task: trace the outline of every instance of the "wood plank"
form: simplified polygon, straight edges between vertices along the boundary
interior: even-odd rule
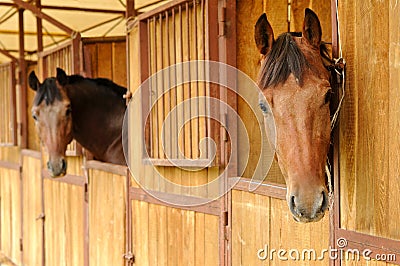
[[[169,49],[169,61],[170,65],[174,65],[178,62],[176,52],[177,47],[176,42],[177,38],[176,33],[177,26],[176,22],[175,13],[173,10],[168,24],[169,28],[169,41],[168,45]],[[178,158],[178,143],[179,135],[175,136],[170,136],[171,148],[171,154],[172,158]],[[172,110],[177,104],[177,87],[171,85],[170,94],[170,109]],[[170,113],[171,119],[171,132],[178,132],[177,125],[177,119],[178,115],[176,111]],[[176,68],[173,68],[170,74],[170,82],[175,85],[177,80],[177,73]]]
[[[127,86],[127,69],[126,62],[127,64],[126,55],[126,43],[125,41],[123,42],[112,42],[112,80],[119,85],[125,87]]]
[[[195,212],[191,211],[182,211],[183,215],[182,216],[182,229],[183,241],[181,249],[183,252],[183,256],[182,265],[194,265],[195,253]]]
[[[101,44],[97,44],[97,56],[98,66],[99,66],[97,70],[98,72],[98,77],[112,79],[112,64],[110,64],[110,60],[112,57],[112,47],[111,43],[99,43]]]
[[[126,226],[125,221],[126,207],[125,200],[127,191],[126,184],[126,176],[123,176],[97,170],[89,170],[89,226],[90,230],[89,235],[89,251],[91,264],[96,265],[123,265],[124,261],[122,255],[125,249],[125,232]]]
[[[160,265],[158,261],[159,256],[158,253],[158,230],[157,230],[159,219],[160,214],[159,211],[159,206],[153,204],[149,204],[148,233],[148,260],[150,265]]]
[[[232,192],[232,236],[231,240],[232,250],[232,265],[236,266],[237,265],[243,265],[242,246],[242,226],[244,226],[242,216],[242,194],[245,192],[234,190]]]
[[[193,103],[190,106],[190,111],[191,117],[195,117],[190,121],[191,139],[191,152],[192,150],[191,158],[195,159],[199,158],[199,120],[199,105],[198,96],[199,92],[198,83],[194,81],[189,84],[190,86],[190,98],[195,99]],[[198,25],[197,18],[199,6],[197,5],[189,9],[188,15],[189,25],[188,23],[189,33],[189,45],[188,50],[189,56],[189,60],[196,60],[199,58],[197,56],[199,51],[197,45],[197,29]],[[192,64],[190,70],[190,79],[193,80],[197,80],[197,67]]]
[[[168,251],[167,253],[168,257],[167,261],[168,265],[182,265],[183,253],[182,246],[183,248],[183,237],[180,231],[182,223],[181,210],[174,208],[167,208],[167,221],[168,241],[167,246],[168,244]]]
[[[195,249],[194,264],[197,265],[205,265],[205,256],[207,256],[207,254],[205,254],[205,214],[197,212],[195,212]]]
[[[356,68],[348,68],[346,71],[346,100],[343,104],[339,121],[339,128],[341,129],[339,133],[340,143],[340,171],[341,178],[340,183],[340,200],[341,204],[340,208],[341,226],[344,228],[355,229],[356,224],[355,211],[357,207],[356,200],[356,187],[355,181],[357,162],[356,162],[358,146],[358,92],[358,81],[357,77],[358,73]],[[356,1],[351,0],[347,1],[339,2],[340,33],[343,56],[350,65],[355,65],[358,51],[355,44],[357,43],[356,36],[356,24],[355,20],[357,7],[356,6]]]
[[[219,248],[218,243],[219,245],[218,236],[218,217],[209,215],[205,215],[205,255],[206,253],[205,260],[205,264],[203,265],[219,265]]]
[[[176,14],[174,18],[175,18],[176,31],[175,38],[176,45],[175,56],[176,56],[175,61],[176,64],[182,63],[184,60],[184,54],[183,45],[184,41],[183,39],[184,29],[182,19],[182,9],[183,8],[179,7],[179,13]],[[185,136],[186,132],[182,126],[184,125],[184,108],[180,107],[177,116],[177,125],[181,128],[177,128],[179,133],[178,138],[178,145],[177,154],[179,159],[183,158],[185,154],[185,149],[187,144],[185,144],[187,137]],[[184,99],[184,87],[181,85],[176,87],[176,106],[182,103]],[[182,83],[184,73],[177,71],[176,76],[176,83]]]
[[[167,265],[168,251],[168,232],[166,231],[167,225],[167,207],[163,206],[158,206],[157,205],[159,214],[157,222],[157,241],[158,265]]]
[[[157,75],[156,81],[155,94],[155,98],[157,106],[157,126],[158,158],[165,158],[164,146],[163,144],[165,130],[163,133],[164,117],[165,119],[164,112],[164,79],[163,75]],[[161,13],[160,15],[154,18],[154,23],[155,29],[154,33],[155,49],[154,51],[155,61],[154,63],[155,73],[163,69],[163,47],[165,44],[163,38],[165,38],[162,31],[162,27],[163,21]]]
[[[400,217],[400,196],[398,192],[400,189],[400,136],[395,132],[399,132],[400,128],[400,57],[398,56],[400,53],[400,22],[397,15],[400,11],[400,6],[397,1],[391,0],[389,3],[389,33],[390,37],[389,54],[389,85],[390,89],[389,94],[389,123],[388,132],[389,138],[388,142],[389,152],[389,177],[388,208],[389,211],[387,217],[389,231],[387,233],[390,238],[400,240],[400,223],[398,223],[396,217]]]
[[[41,169],[40,159],[24,156],[22,165],[23,169],[22,175],[23,189],[23,195],[28,195],[30,197],[24,196],[22,205],[24,210],[22,218],[24,220],[22,230],[24,251],[22,260],[24,264],[31,265],[41,265],[43,257],[43,237],[42,235],[43,231],[42,224],[43,220],[36,218],[43,212],[41,204],[42,202],[41,174]]]
[[[0,245],[2,253],[17,264],[21,264],[21,255],[19,245],[19,240],[21,237],[21,201],[20,180],[19,171],[8,169],[0,168],[0,237]]]

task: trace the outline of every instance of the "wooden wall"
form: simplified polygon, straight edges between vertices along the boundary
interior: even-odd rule
[[[32,266],[35,265],[41,265],[43,260],[43,219],[38,218],[43,212],[42,203],[41,166],[40,153],[36,152],[31,152],[28,154],[23,154],[22,157],[22,191],[21,191],[23,199],[23,213],[22,217],[23,221],[22,228],[22,233],[23,255],[22,261],[24,265]]]
[[[46,265],[84,265],[84,241],[85,237],[84,230],[84,187],[55,180],[44,179],[44,200],[45,226],[45,257]]]
[[[183,194],[190,195],[190,192],[179,187],[179,185],[194,186],[205,184],[210,181],[215,179],[220,173],[219,167],[211,167],[200,170],[193,171],[181,169],[177,167],[164,166],[154,167],[148,164],[143,164],[142,150],[143,150],[143,141],[142,130],[137,129],[141,120],[140,99],[135,93],[136,89],[140,87],[141,81],[140,70],[137,58],[140,58],[139,49],[139,35],[138,28],[136,25],[129,33],[129,40],[130,52],[129,57],[130,71],[129,75],[130,83],[130,89],[134,96],[134,101],[131,105],[129,116],[131,127],[130,130],[135,133],[129,135],[130,148],[130,166],[133,173],[140,173],[133,177],[142,185],[149,189],[178,194]],[[208,191],[207,193],[196,196],[205,197],[214,197],[217,191]],[[178,185],[168,185],[165,179]],[[198,149],[197,145],[194,149]],[[180,60],[187,61],[182,59]]]
[[[0,167],[0,251],[7,257],[15,263],[20,264],[21,260],[21,255],[19,245],[19,240],[21,237],[21,199],[20,186],[21,184],[19,170],[8,169]]]
[[[98,170],[89,169],[89,183],[88,187],[89,197],[89,225],[90,230],[89,235],[89,257],[90,265],[96,265],[100,266],[105,265],[124,265],[125,261],[122,255],[124,253],[127,241],[126,236],[127,225],[126,224],[126,214],[127,210],[126,201],[126,195],[127,191],[126,182],[127,177]],[[136,212],[134,215],[137,216]]]
[[[211,215],[153,204],[134,200],[132,203],[133,223],[132,221],[133,245],[133,252],[135,255],[135,265],[219,265],[218,223],[218,217]]]
[[[400,225],[397,221],[400,214],[400,156],[399,151],[400,139],[398,133],[400,129],[400,56],[400,22],[398,18],[400,7],[395,0],[387,1],[374,1],[344,0],[340,1],[339,14],[343,55],[347,62],[346,81],[346,96],[340,119],[340,174],[341,226],[346,229],[377,236],[400,240]]]
[[[115,38],[86,38],[82,40],[83,45],[85,65],[83,74],[88,77],[97,78],[107,78],[112,80],[119,85],[126,87],[127,86],[126,65],[126,52],[125,37],[119,37]]]
[[[329,243],[329,216],[327,215],[320,221],[316,223],[301,224],[295,221],[288,209],[286,201],[242,191],[237,191],[233,190],[232,196],[232,265],[293,265],[294,263],[302,265],[328,265],[329,260],[329,256],[326,256],[322,259],[295,261],[288,259],[287,261],[279,260],[276,256],[272,258],[269,256],[264,260],[260,260],[257,255],[258,249],[263,249],[269,252],[273,249],[284,249],[288,252],[292,249],[297,249],[300,253],[306,249],[315,249],[318,258],[320,256],[323,249],[328,249]],[[290,257],[287,253],[285,256]]]

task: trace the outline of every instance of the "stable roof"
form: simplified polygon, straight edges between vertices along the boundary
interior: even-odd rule
[[[19,44],[19,13],[18,11],[21,6],[20,2],[35,6],[35,3],[40,2],[42,13],[61,23],[76,32],[80,32],[82,37],[97,37],[120,36],[125,35],[126,30],[126,9],[127,0],[37,0],[24,1],[20,0],[0,0],[0,49],[9,53],[13,56],[18,58]],[[25,54],[27,60],[37,60],[36,52],[38,48],[37,41],[37,25],[35,15],[29,10],[23,11],[24,25]],[[43,19],[42,25],[43,43],[44,48],[57,45],[64,40],[71,38],[71,35],[57,27],[48,21]],[[154,8],[169,1],[167,0],[135,0],[134,8],[138,14]],[[7,62],[11,60],[0,52],[0,63]]]

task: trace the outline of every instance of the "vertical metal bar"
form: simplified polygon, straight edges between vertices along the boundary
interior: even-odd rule
[[[27,148],[27,108],[27,86],[26,82],[27,78],[26,71],[25,50],[24,31],[24,19],[23,14],[25,10],[21,9],[18,12],[19,36],[19,68],[20,74],[19,72],[20,95],[20,104],[21,108],[20,113],[21,122],[20,120],[21,132],[21,148]]]
[[[132,237],[132,205],[131,207],[132,202],[130,198],[130,185],[131,187],[130,173],[129,168],[127,168],[126,179],[126,209],[126,255],[133,256],[132,245],[133,238]],[[132,259],[126,259],[126,266],[129,266],[133,264],[133,262],[134,258],[132,256]]]
[[[330,212],[330,244],[332,247],[336,247],[336,233],[340,226],[340,168],[339,151],[340,145],[339,141],[340,123],[337,123],[336,127],[332,133],[333,143],[333,163],[334,197],[333,210],[329,210]],[[338,31],[337,11],[336,4],[336,0],[331,0],[331,14],[332,36],[332,58],[338,58],[339,54]],[[338,84],[331,84],[334,86],[335,96],[337,97],[333,97],[333,106],[338,106],[340,94],[339,96]],[[341,260],[330,260],[330,265],[332,266],[341,264]],[[331,79],[336,83],[336,78]]]
[[[171,111],[173,107],[172,103],[171,82],[171,70],[170,65],[171,67],[170,58],[170,37],[169,30],[170,32],[169,23],[169,14],[168,10],[164,12],[165,16],[165,32],[166,50],[167,52],[165,66],[168,67],[167,82],[166,80],[168,94],[169,104],[168,102],[169,107],[168,112],[170,113],[164,114],[165,118],[169,115],[172,115]],[[168,150],[167,148],[166,153],[169,157],[174,158],[172,154],[172,149],[173,149],[172,145],[168,145]],[[172,120],[170,117],[169,122],[167,129],[169,133],[172,131]]]
[[[154,76],[156,77],[151,80],[153,80],[152,89],[152,100],[151,104],[152,110],[152,114],[154,114],[154,117],[152,117],[152,121],[154,124],[154,128],[156,132],[154,142],[154,146],[158,148],[155,149],[158,151],[157,154],[154,154],[154,158],[161,158],[161,152],[159,148],[160,130],[158,122],[159,118],[158,115],[158,76]],[[152,44],[150,49],[150,53],[151,53],[153,57],[151,63],[151,69],[152,67],[151,75],[154,75],[157,71],[157,62],[158,58],[157,51],[157,17],[156,15],[152,17],[153,24],[152,25],[153,31],[152,40]],[[154,153],[154,148],[153,151]]]
[[[188,127],[187,132],[192,132],[192,121],[187,120],[191,117],[191,106],[190,99],[192,96],[192,92],[191,94],[192,85],[190,81],[187,85],[187,90],[186,94],[188,95],[188,101],[184,105],[184,121],[187,121],[185,124],[185,127]],[[186,17],[186,27],[185,25],[186,30],[186,34],[187,38],[186,42],[187,52],[187,60],[190,61],[191,59],[191,49],[190,45],[191,41],[190,26],[190,13],[189,4],[187,1],[185,5]],[[193,139],[191,138],[193,134],[188,134],[190,135],[186,137],[189,141],[188,145],[185,142],[185,147],[186,145],[188,149],[189,150],[184,152],[188,154],[187,156],[189,159],[192,158],[192,145]],[[184,71],[187,71],[188,80],[191,80],[191,69],[190,64],[189,64],[187,69],[184,69]],[[185,97],[184,95],[184,99],[185,101]],[[184,94],[185,95],[185,91]]]
[[[176,63],[182,63],[183,61],[183,32],[182,11],[182,7],[180,4],[178,8],[179,26],[181,36],[180,40],[179,47],[181,54],[181,61]],[[178,158],[181,159],[184,157],[185,151],[185,132],[183,127],[181,131],[182,137],[182,143],[181,147],[183,150],[183,152],[180,152],[179,146],[179,137],[178,140]],[[178,114],[178,121],[183,121],[185,116],[184,115],[184,108],[180,108],[183,109]],[[184,75],[184,71],[182,67],[180,75],[181,79],[183,79]],[[183,85],[179,87],[182,91],[182,98],[184,98],[184,89]],[[178,96],[178,91],[177,94]],[[183,103],[178,103],[181,104]]]
[[[11,95],[10,93],[11,109],[11,119],[12,139],[12,145],[16,146],[17,144],[18,146],[17,124],[17,114],[16,93],[16,88],[15,71],[16,65],[15,61],[11,61],[9,66],[10,70],[10,89]]]
[[[225,0],[225,20],[226,34],[221,38],[221,44],[220,51],[225,49],[224,59],[223,59],[226,64],[236,67],[236,53],[237,49],[236,44],[236,1],[229,0]],[[229,186],[228,178],[238,176],[238,155],[236,151],[238,150],[238,136],[237,121],[236,117],[231,117],[226,115],[230,137],[229,141],[225,142],[225,146],[222,153],[226,155],[225,162],[229,162],[229,167],[227,172],[228,176],[224,179],[225,183],[224,186],[226,191],[228,191],[228,184]],[[224,208],[227,213],[228,223],[226,227],[224,243],[225,247],[225,264],[230,265],[232,264],[232,244],[231,240],[232,238],[231,234],[232,224],[232,192],[230,189],[229,192],[225,194]],[[230,84],[229,88],[233,90],[226,90],[226,96],[225,94],[226,103],[233,109],[238,111],[237,94],[238,86],[236,77],[229,77],[228,83]]]
[[[199,107],[200,103],[201,105],[201,101],[199,98],[199,94],[198,71],[198,63],[196,63],[193,72],[194,75],[193,78],[195,80],[194,84],[194,88],[191,90],[195,91],[194,95],[195,94],[198,100],[195,101],[196,104],[193,106],[191,106],[194,112],[193,117],[195,117],[196,128],[197,132],[196,131],[197,139],[192,139],[192,143],[194,141],[198,143],[197,147],[197,151],[192,149],[192,158],[200,158],[200,126]],[[198,46],[197,41],[198,43],[197,33],[198,35],[197,29],[198,25],[197,24],[197,5],[196,0],[192,1],[193,8],[193,12],[192,31],[194,34],[194,39],[192,40],[194,44],[194,58],[191,58],[191,60],[198,60],[198,56],[197,52],[198,50]]]
[[[148,32],[149,30],[148,21],[139,21],[139,47],[140,69],[140,79],[142,83],[148,78],[149,74],[149,36]],[[152,156],[151,151],[150,124],[148,123],[147,116],[149,109],[149,100],[150,94],[149,90],[146,88],[141,91],[142,95],[141,99],[142,109],[141,107],[142,113],[142,123],[144,127],[144,131],[145,145],[143,152],[143,158],[148,158],[148,156]]]
[[[175,46],[176,38],[176,33],[175,12],[175,7],[174,9],[173,7],[171,16],[172,22],[172,34],[173,42],[171,43],[175,44],[172,46],[173,52],[173,62],[170,62],[176,66],[177,61],[176,60],[176,44]],[[173,79],[172,83],[175,84],[173,91],[174,92],[171,96],[171,107],[175,107],[177,103],[177,88],[176,84],[177,78],[177,74],[176,67],[174,67],[173,70],[174,71],[172,75]],[[176,137],[176,145],[171,145],[172,147],[172,154],[173,158],[178,158],[179,150],[179,139],[177,135]],[[172,124],[172,132],[179,132],[176,130],[178,117],[176,113],[176,112],[174,112],[173,117]]]
[[[164,101],[165,97],[164,92],[165,92],[164,87],[164,74],[162,71],[161,77],[157,79],[157,98],[160,102],[161,104],[157,106],[162,109],[158,111],[162,115],[161,119],[162,123],[157,125],[160,127],[158,128],[159,134],[159,138],[161,142],[161,145],[159,145],[159,157],[161,158],[165,158],[165,155],[163,143],[165,143],[165,127],[164,129],[164,133],[162,130],[165,117],[164,110],[165,106]],[[160,59],[161,65],[157,67],[157,72],[163,69],[163,65],[164,55],[163,51],[164,43],[163,32],[162,13],[160,13],[158,17],[159,23],[160,33],[159,40],[158,44],[160,48],[160,55],[161,61]],[[157,36],[157,32],[155,32],[156,34]],[[157,183],[160,184],[160,182]],[[157,64],[158,66],[158,61]],[[160,122],[160,117],[159,120]]]

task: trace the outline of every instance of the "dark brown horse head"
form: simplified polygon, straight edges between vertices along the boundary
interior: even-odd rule
[[[276,128],[276,153],[278,162],[286,181],[287,189],[287,202],[296,221],[304,222],[317,221],[323,217],[328,205],[328,200],[325,176],[325,167],[330,141],[330,121],[329,98],[331,91],[329,79],[329,73],[324,66],[320,50],[321,42],[321,26],[317,16],[311,9],[306,9],[302,33],[284,33],[275,40],[272,28],[265,14],[260,17],[255,26],[255,36],[256,44],[263,58],[258,80],[258,84],[268,102],[274,117]]]
[[[43,83],[40,83],[34,71],[32,71],[29,76],[29,85],[36,93],[34,99],[32,110],[32,116],[35,121],[36,130],[41,140],[46,147],[49,154],[49,161],[46,163],[50,174],[54,177],[65,175],[67,166],[64,156],[67,146],[73,140],[72,131],[72,125],[71,104],[69,99],[64,91],[60,89],[60,85],[55,78],[46,78]]]

